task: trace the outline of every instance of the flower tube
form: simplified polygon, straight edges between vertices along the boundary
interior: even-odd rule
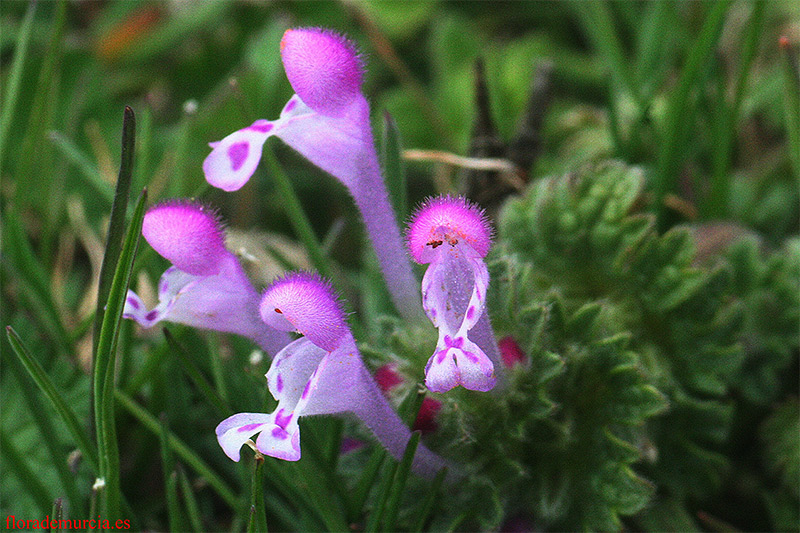
[[[417,282],[403,248],[401,235],[381,173],[371,129],[369,104],[361,91],[363,66],[355,46],[345,38],[328,30],[316,28],[288,29],[281,42],[281,55],[287,76],[295,92],[275,121],[259,119],[249,126],[211,144],[212,151],[204,162],[203,168],[207,181],[212,185],[227,191],[236,191],[250,179],[260,160],[264,143],[271,136],[275,135],[316,165],[341,181],[348,189],[362,215],[369,237],[376,252],[391,296],[398,311],[406,318],[417,319],[422,315],[415,287]]]
[[[240,460],[240,447],[257,433],[256,447],[263,454],[291,461],[301,458],[299,418],[305,416],[351,412],[360,418],[385,448],[397,459],[401,458],[411,434],[382,393],[363,363],[341,307],[330,285],[314,274],[296,271],[277,281],[266,290],[261,301],[261,318],[269,325],[279,330],[298,332],[304,336],[289,344],[275,358],[266,376],[268,389],[279,403],[273,413],[238,413],[224,420],[215,429],[222,450],[234,461]],[[442,459],[420,444],[412,465],[415,472],[425,477],[433,477],[445,464]]]
[[[238,334],[250,338],[272,356],[292,340],[289,335],[269,328],[259,318],[259,295],[247,277],[235,255],[225,248],[224,233],[214,212],[201,204],[187,201],[171,201],[151,207],[143,219],[142,235],[156,251],[172,263],[162,276],[159,283],[159,303],[149,311],[137,294],[129,290],[122,316],[134,320],[146,329],[161,321],[185,324],[194,327]]]
[[[448,197],[431,198],[421,206],[412,218],[407,237],[409,251],[416,262],[429,265],[422,282],[423,307],[431,321],[439,330],[437,346],[426,366],[426,386],[433,392],[445,392],[459,385],[471,390],[488,391],[496,385],[495,368],[499,369],[499,352],[485,308],[489,274],[483,259],[491,246],[491,229],[483,211],[465,199]]]

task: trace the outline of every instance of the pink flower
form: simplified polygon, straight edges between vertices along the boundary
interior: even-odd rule
[[[344,37],[331,31],[317,28],[288,29],[281,42],[281,55],[287,76],[295,91],[276,121],[261,119],[219,141],[209,144],[213,149],[204,162],[203,168],[207,181],[212,185],[227,191],[236,191],[249,180],[258,165],[265,141],[274,134],[317,166],[337,178],[347,187],[360,211],[379,260],[390,294],[397,309],[407,318],[421,318],[419,301],[413,288],[416,284],[411,266],[403,250],[401,235],[381,173],[371,130],[369,104],[361,92],[363,66],[355,46]]]
[[[409,251],[416,262],[429,265],[422,282],[423,307],[431,321],[440,331],[436,349],[426,365],[426,385],[433,392],[445,392],[459,385],[471,390],[488,391],[496,384],[495,364],[499,362],[498,350],[485,309],[489,275],[483,259],[491,246],[492,232],[484,213],[476,206],[465,199],[447,196],[430,199],[423,204],[412,218],[407,237]],[[477,341],[473,342],[469,334],[473,328]]]
[[[339,302],[330,285],[315,274],[294,272],[275,282],[263,294],[260,309],[262,319],[272,327],[285,331],[297,331],[304,336],[288,345],[276,356],[266,377],[269,390],[278,402],[276,410],[270,414],[252,413],[236,414],[221,422],[216,429],[217,438],[224,452],[236,462],[240,457],[240,446],[257,433],[256,447],[261,453],[286,460],[295,461],[301,458],[299,418],[303,416],[343,413],[352,413],[362,420],[384,447],[397,459],[401,457],[411,434],[383,395],[363,363]],[[420,475],[431,477],[446,463],[423,446],[419,446],[412,467]]]
[[[260,321],[258,310],[259,296],[244,272],[236,256],[225,248],[224,233],[215,213],[200,203],[186,201],[170,201],[151,207],[143,220],[142,234],[151,246],[174,265],[164,272],[159,283],[159,303],[150,311],[133,291],[128,292],[123,317],[135,320],[146,329],[161,321],[180,323],[203,329],[208,329],[238,334],[252,339],[273,356],[292,339],[286,334],[269,328]]]

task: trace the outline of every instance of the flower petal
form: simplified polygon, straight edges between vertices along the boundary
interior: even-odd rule
[[[462,327],[471,304],[476,309],[472,312],[470,321],[477,320],[484,307],[477,308],[478,302],[476,291],[484,298],[486,287],[477,284],[488,283],[488,270],[484,276],[485,267],[480,259],[475,257],[471,249],[465,246],[454,246],[447,245],[430,264],[423,278],[422,284],[423,306],[432,323],[438,328],[444,328],[446,334],[452,335]]]
[[[226,455],[237,463],[240,459],[240,449],[243,444],[254,435],[264,429],[267,425],[271,423],[272,415],[260,413],[240,413],[231,416],[224,420],[217,426],[215,431],[219,443]]]
[[[179,200],[158,204],[149,209],[143,220],[142,235],[155,250],[182,271],[195,275],[209,275],[218,273],[220,262],[231,253],[225,248],[224,234],[215,212],[200,203]]]
[[[123,311],[123,318],[132,319],[146,329],[163,320],[176,321],[169,317],[178,295],[183,291],[190,290],[193,284],[202,279],[202,276],[194,276],[181,271],[174,267],[170,267],[164,273],[159,282],[159,302],[152,310],[148,310],[142,300],[133,291],[129,290]]]
[[[148,311],[139,297],[130,290],[123,312],[123,317],[136,320],[142,327],[148,328],[163,320],[199,328],[237,334],[250,338],[271,355],[276,354],[292,340],[287,334],[270,328],[261,321],[258,310],[259,297],[234,255],[230,254],[221,262],[219,273],[211,276],[193,276],[173,267],[166,270],[159,283],[159,302],[154,309]]]
[[[250,178],[255,171],[261,158],[264,143],[271,134],[276,125],[265,120],[257,120],[252,125],[232,133],[217,143],[211,143],[212,151],[203,163],[203,168],[207,181],[212,185],[229,192],[240,189]]]
[[[482,350],[475,344],[465,337],[456,337],[455,339],[445,336],[444,341],[437,346],[437,350],[429,360],[426,369],[426,385],[432,392],[445,392],[459,385],[471,390],[480,391],[487,391],[492,389],[496,382],[493,364]]]
[[[407,234],[407,244],[410,252],[415,261],[422,264],[431,262],[434,258],[438,247],[448,244],[454,246],[460,243],[466,244],[474,250],[479,257],[485,257],[491,245],[492,230],[487,217],[481,208],[462,197],[441,196],[427,199],[413,215]]]
[[[276,355],[266,375],[269,389],[274,398],[280,402],[280,406],[293,412],[305,391],[306,398],[310,392],[309,381],[327,352],[323,349],[315,345],[308,338],[300,338],[290,343]]]
[[[334,114],[360,94],[363,77],[363,68],[356,48],[348,39],[329,30],[316,28],[287,29],[281,41],[281,54],[287,76],[292,86],[308,105],[321,114]]]
[[[301,457],[299,427],[296,416],[293,416],[291,421],[284,427],[274,423],[267,426],[260,434],[256,442],[257,449],[263,454],[289,461],[298,461]]]
[[[460,382],[458,368],[456,364],[455,354],[452,349],[444,348],[435,352],[426,365],[425,373],[426,377],[425,382],[426,387],[433,392],[442,393],[450,390],[458,386]]]
[[[349,331],[341,305],[329,282],[322,279],[316,274],[305,272],[291,272],[276,281],[264,291],[260,305],[260,312],[262,320],[269,325],[281,330],[297,330],[315,344],[328,351],[334,350],[339,344],[344,335]]]
[[[365,98],[360,94],[336,116],[327,116],[316,112],[304,103],[300,97],[296,95],[290,100],[281,116],[281,123],[276,125],[275,135],[314,164],[338,179],[347,187],[351,189],[365,176],[380,175],[374,148],[369,117],[369,105]],[[284,114],[289,107],[291,116]]]

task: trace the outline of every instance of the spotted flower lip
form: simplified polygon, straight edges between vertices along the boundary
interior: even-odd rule
[[[356,48],[348,39],[329,30],[318,28],[288,29],[281,42],[281,56],[287,76],[295,92],[284,107],[277,120],[257,119],[249,126],[234,132],[217,142],[210,143],[212,150],[203,163],[205,178],[211,185],[229,192],[238,190],[248,182],[259,164],[265,141],[275,135],[318,167],[336,178],[348,189],[361,213],[395,307],[406,319],[423,320],[418,294],[414,289],[417,283],[403,246],[400,230],[391,205],[376,153],[370,120],[370,106],[361,91],[364,73],[363,64]]]
[[[250,282],[235,255],[225,248],[222,226],[214,210],[196,202],[180,200],[161,203],[150,208],[144,218],[142,232],[149,245],[173,264],[163,274],[158,284],[159,303],[152,309],[148,309],[136,293],[129,289],[122,317],[133,319],[146,329],[162,321],[186,324],[194,327],[238,334],[250,338],[272,356],[292,340],[288,334],[271,329],[261,322],[258,311],[259,295]]]
[[[380,390],[363,363],[354,339],[346,324],[340,304],[327,282],[312,273],[295,272],[278,280],[263,293],[261,309],[271,323],[283,329],[295,328],[306,334],[285,347],[275,358],[266,376],[269,391],[279,403],[273,413],[240,413],[223,420],[215,430],[220,445],[228,457],[235,461],[240,460],[240,447],[257,433],[256,447],[263,454],[290,461],[300,460],[301,455],[299,417],[304,416],[344,413],[351,413],[363,421],[383,446],[396,458],[400,459],[411,435]],[[425,447],[420,445],[411,467],[421,476],[432,477],[445,465],[444,461]]]
[[[489,274],[483,259],[491,246],[492,229],[482,210],[464,198],[445,196],[430,199],[423,203],[412,218],[407,234],[407,245],[412,256],[417,262],[429,265],[422,282],[423,307],[432,323],[440,331],[436,349],[426,365],[426,385],[432,392],[445,392],[459,385],[471,390],[486,391],[493,389],[497,380],[495,372],[500,359],[497,346],[485,308]]]

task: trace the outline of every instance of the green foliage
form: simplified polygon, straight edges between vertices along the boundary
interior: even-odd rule
[[[798,323],[800,319],[800,192],[796,36],[790,31],[798,9],[788,2],[681,2],[495,3],[445,2],[167,3],[140,0],[114,3],[1,2],[0,228],[0,322],[10,329],[0,352],[0,515],[31,519],[61,511],[66,518],[85,518],[96,512],[98,463],[110,462],[121,515],[146,530],[502,530],[796,530],[800,521],[800,413],[798,409]],[[492,141],[504,145],[518,133],[521,117],[533,110],[539,119],[531,161],[497,220],[488,308],[498,339],[514,339],[527,359],[508,370],[505,388],[485,395],[461,390],[425,398],[442,402],[437,430],[420,441],[452,461],[448,479],[419,480],[374,446],[368,433],[349,420],[303,419],[303,459],[298,463],[256,459],[244,448],[242,465],[227,460],[214,439],[214,425],[233,412],[273,409],[263,378],[270,362],[245,339],[173,326],[148,332],[116,318],[126,278],[144,294],[167,264],[144,244],[130,273],[131,246],[109,308],[105,304],[114,268],[105,268],[103,288],[96,294],[103,256],[112,265],[129,222],[122,196],[109,222],[117,172],[121,112],[128,105],[137,112],[136,147],[123,154],[123,187],[149,190],[150,201],[192,195],[219,207],[230,228],[282,236],[270,249],[281,267],[304,265],[330,274],[353,312],[349,319],[370,368],[393,362],[407,380],[389,393],[406,416],[423,397],[417,390],[437,336],[430,324],[407,324],[392,315],[385,288],[345,189],[275,141],[253,180],[234,195],[210,190],[200,175],[207,144],[259,118],[275,118],[291,92],[277,50],[286,28],[325,25],[347,34],[363,49],[367,67],[364,90],[372,103],[385,173],[399,220],[426,194],[470,189],[455,169],[402,159],[403,147],[468,153],[476,114],[487,111],[495,123]],[[99,373],[92,385],[92,326],[110,309]],[[475,109],[475,62],[485,61],[488,110]],[[545,101],[531,100],[532,74],[550,64]],[[263,282],[269,266],[248,258],[247,270]],[[361,449],[340,455],[342,439],[366,442]],[[93,413],[91,394],[100,390],[99,413]]]
[[[597,364],[582,371],[592,390],[613,383],[608,376],[618,364],[626,368],[620,354],[628,354],[627,368],[636,369],[640,387],[660,392],[668,398],[669,409],[659,414],[644,394],[615,394],[594,399],[593,432],[602,429],[603,413],[631,412],[629,420],[647,424],[634,439],[650,460],[637,469],[679,499],[689,496],[701,497],[718,488],[730,465],[722,450],[731,429],[733,413],[728,393],[758,380],[759,372],[773,378],[771,394],[779,394],[777,374],[784,372],[796,347],[797,298],[794,244],[764,262],[747,241],[740,242],[713,264],[696,265],[692,237],[687,229],[675,229],[659,236],[652,217],[646,213],[642,172],[616,162],[584,167],[579,173],[539,180],[523,198],[509,201],[499,224],[501,242],[505,241],[516,259],[502,261],[503,268],[494,273],[494,293],[505,295],[493,306],[496,329],[516,337],[534,362],[542,349],[550,350],[564,357],[565,375],[583,359],[575,355],[575,344],[589,332],[604,331],[613,338],[627,338],[629,351],[617,348],[615,360],[591,343],[585,353]],[[529,336],[565,330],[568,351]],[[596,520],[582,524],[590,529],[607,528],[610,523]],[[622,403],[627,397],[643,401],[639,411]],[[560,411],[568,411],[569,401],[550,396]],[[639,506],[618,509],[626,514],[639,510],[647,497],[643,497]],[[582,381],[574,376],[567,390],[574,391]],[[762,399],[769,398],[762,389],[751,393]],[[769,327],[751,322],[769,320]],[[523,272],[514,278],[509,269]],[[635,450],[628,462],[639,457]],[[614,506],[605,511],[613,517]],[[574,508],[566,516],[577,516]]]

